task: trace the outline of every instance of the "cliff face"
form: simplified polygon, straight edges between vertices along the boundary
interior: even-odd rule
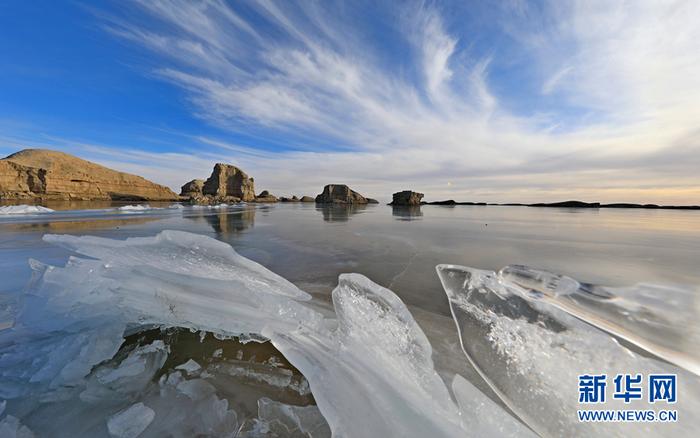
[[[0,199],[92,200],[97,199],[126,200],[175,200],[179,197],[167,187],[153,183],[139,176],[116,171],[62,152],[37,149],[26,149],[0,160]]]

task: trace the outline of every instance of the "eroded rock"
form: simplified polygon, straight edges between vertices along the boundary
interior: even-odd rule
[[[319,194],[315,199],[315,203],[330,204],[365,204],[369,203],[368,199],[351,189],[347,185],[333,184],[329,184],[324,187],[323,193]]]
[[[218,162],[214,167],[212,174],[203,184],[202,195],[220,198],[225,197],[236,197],[243,201],[254,201],[256,197],[254,190],[254,179],[235,166]]]
[[[178,196],[167,187],[149,181],[139,176],[117,171],[62,152],[40,149],[25,149],[0,160],[0,199],[70,200],[177,200]]]
[[[421,201],[424,196],[423,193],[414,192],[409,190],[404,190],[406,191],[397,192],[392,195],[392,202],[388,205],[397,206],[411,206],[420,205]]]

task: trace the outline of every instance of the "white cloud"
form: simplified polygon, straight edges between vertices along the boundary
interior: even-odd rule
[[[297,7],[288,2],[260,1],[253,3],[140,1],[141,10],[163,25],[148,29],[116,17],[107,24],[109,31],[162,56],[163,64],[155,73],[188,91],[194,113],[210,122],[231,131],[289,135],[291,152],[261,153],[252,145],[231,145],[222,139],[197,138],[211,152],[205,155],[164,154],[82,148],[83,152],[124,170],[131,170],[177,187],[189,178],[206,176],[214,160],[233,161],[255,176],[259,187],[282,193],[315,194],[327,182],[346,182],[374,197],[385,198],[394,190],[413,189],[425,192],[430,199],[451,198],[467,200],[528,201],[576,198],[648,202],[697,202],[698,184],[694,170],[679,162],[658,166],[659,158],[680,149],[697,151],[700,110],[700,27],[695,22],[700,13],[700,3],[693,1],[663,2],[553,1],[534,11],[526,2],[514,2],[495,19],[518,53],[538,68],[539,82],[530,85],[546,97],[561,99],[562,107],[544,113],[513,110],[507,94],[493,92],[492,66],[504,63],[502,51],[472,51],[476,36],[468,29],[458,35],[448,32],[460,24],[433,4],[396,4],[406,10],[384,18],[389,29],[398,33],[409,50],[385,57],[383,42],[367,37],[349,5],[306,2]],[[569,106],[591,119],[564,114]],[[336,145],[349,145],[353,150],[335,151]],[[329,148],[312,147],[323,139]]]

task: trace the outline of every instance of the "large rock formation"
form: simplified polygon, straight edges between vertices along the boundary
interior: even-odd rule
[[[329,184],[324,187],[323,193],[319,194],[315,199],[315,203],[321,203],[326,204],[330,203],[337,204],[368,204],[368,199],[351,189],[347,185]]]
[[[203,192],[204,180],[200,179],[194,179],[185,184],[181,187],[181,191],[180,196],[193,197],[202,196]]]
[[[0,160],[0,199],[68,200],[175,200],[179,197],[167,187],[153,183],[139,176],[116,171],[62,152],[38,149],[26,149]]]
[[[254,183],[254,179],[235,166],[221,163],[217,163],[210,177],[204,183],[202,191],[203,195],[219,198],[234,197],[246,202],[255,200]]]
[[[405,191],[397,192],[392,195],[393,198],[391,203],[388,205],[397,206],[411,206],[420,205],[424,194],[407,190]]]
[[[309,196],[303,196],[300,198],[300,202],[315,202],[315,199],[313,197]]]

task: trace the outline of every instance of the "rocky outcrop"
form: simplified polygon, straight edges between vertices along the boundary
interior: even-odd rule
[[[194,179],[185,184],[181,187],[181,191],[180,196],[191,197],[203,196],[203,188],[205,180],[200,179]]]
[[[413,206],[420,205],[424,194],[407,190],[405,191],[397,192],[392,195],[392,202],[388,205],[397,206]]]
[[[281,202],[298,202],[300,201],[298,197],[296,196],[292,196],[291,198],[287,197],[280,197],[279,200]],[[313,202],[313,199],[310,200]]]
[[[351,189],[347,185],[329,184],[324,187],[323,193],[319,194],[315,199],[315,203],[330,204],[368,204],[368,199]]]
[[[62,152],[39,149],[26,149],[0,160],[0,199],[68,200],[177,200],[178,196],[169,188],[149,181],[139,176],[113,170]]]
[[[278,198],[270,193],[266,190],[264,190],[255,198],[255,202],[267,203],[278,202]]]
[[[313,197],[309,196],[303,196],[300,198],[300,202],[315,202],[315,199]]]
[[[246,202],[255,200],[254,183],[254,179],[235,166],[221,163],[217,163],[210,177],[203,183],[202,194],[213,198],[219,198],[234,197]]]

